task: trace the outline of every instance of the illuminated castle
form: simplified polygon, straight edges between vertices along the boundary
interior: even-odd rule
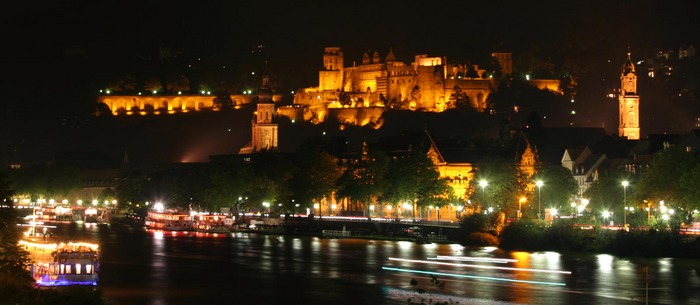
[[[291,118],[320,123],[330,116],[345,124],[365,126],[369,124],[376,128],[381,127],[381,115],[385,109],[401,109],[438,112],[453,108],[467,106],[480,111],[485,111],[487,107],[486,100],[495,87],[494,78],[476,66],[453,64],[448,64],[446,57],[429,57],[425,54],[417,55],[411,64],[406,64],[397,60],[391,49],[383,59],[376,50],[372,55],[364,53],[361,64],[346,67],[343,53],[339,47],[326,47],[323,56],[323,68],[319,72],[319,87],[305,88],[295,93],[294,106],[280,107],[277,112]],[[513,71],[509,53],[498,53],[495,58],[499,60],[503,71]]]

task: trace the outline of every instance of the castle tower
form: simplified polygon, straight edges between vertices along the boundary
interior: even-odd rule
[[[621,85],[619,99],[619,136],[632,140],[636,140],[640,139],[639,112],[639,104],[640,98],[637,92],[637,76],[634,64],[631,59],[631,53],[628,49],[627,55],[627,59],[621,70],[621,77],[620,75]]]
[[[495,52],[490,55],[493,57],[497,60],[501,68],[501,71],[503,75],[511,75],[513,71],[512,64],[512,53],[508,52]]]
[[[319,91],[337,91],[341,89],[342,85],[344,69],[344,64],[343,53],[339,47],[326,47],[323,56],[323,70],[319,71]]]

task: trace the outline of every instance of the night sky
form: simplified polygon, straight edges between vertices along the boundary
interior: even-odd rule
[[[391,47],[399,60],[410,63],[416,54],[447,56],[448,60],[482,62],[495,50],[512,51],[515,59],[521,54],[534,54],[557,63],[574,65],[578,72],[602,80],[588,85],[578,98],[591,106],[581,111],[582,121],[597,126],[607,119],[596,117],[601,108],[612,107],[598,99],[607,84],[602,79],[617,79],[628,45],[638,58],[651,57],[658,49],[672,49],[693,44],[698,47],[698,12],[691,1],[530,1],[335,1],[306,0],[292,1],[191,1],[105,1],[65,0],[61,1],[23,1],[0,9],[0,32],[3,42],[0,52],[0,89],[4,96],[0,101],[0,117],[5,123],[0,132],[0,159],[4,163],[15,156],[16,149],[41,158],[43,154],[27,152],[42,150],[39,137],[55,130],[52,124],[72,125],[67,118],[78,117],[94,104],[96,92],[117,75],[139,68],[139,63],[149,61],[160,47],[175,50],[184,58],[233,67],[232,75],[245,69],[257,69],[253,61],[267,60],[278,89],[283,92],[316,85],[324,46],[338,46],[343,48],[347,65],[360,60],[363,52],[376,50],[384,55]],[[89,146],[79,140],[64,149],[84,150]],[[226,149],[220,148],[202,153],[223,153],[232,150],[228,144]],[[252,53],[260,45],[264,45],[264,55]],[[212,127],[216,132],[233,126]]]

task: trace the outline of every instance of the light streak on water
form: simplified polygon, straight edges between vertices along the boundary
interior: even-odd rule
[[[459,267],[467,267],[485,269],[493,269],[515,271],[536,272],[547,273],[570,274],[572,272],[568,271],[550,270],[538,269],[518,268],[512,267],[503,267],[484,265],[476,265],[468,264],[452,263],[432,261],[421,260],[417,260],[394,258],[389,257],[389,260],[395,261],[415,263],[429,264],[450,266]]]
[[[484,262],[497,263],[503,263],[518,262],[518,260],[516,259],[493,258],[481,257],[456,256],[455,256],[438,256],[435,258],[427,258],[430,260],[444,260],[465,261]]]
[[[382,267],[383,270],[402,272],[423,274],[432,275],[447,276],[452,277],[465,278],[487,280],[500,281],[533,284],[546,285],[561,286],[565,286],[565,283],[557,282],[534,281],[526,280],[520,280],[504,278],[481,276],[471,275],[440,272],[410,269],[387,267]]]

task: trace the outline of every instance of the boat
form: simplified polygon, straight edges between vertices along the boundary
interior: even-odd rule
[[[160,211],[152,210],[147,212],[147,215],[144,223],[147,229],[173,231],[193,231],[194,229],[192,219],[189,214],[175,211]]]
[[[230,233],[233,225],[233,218],[227,216],[222,214],[206,214],[202,213],[194,216],[194,221],[193,226],[195,231],[199,232],[212,233]]]
[[[108,224],[111,218],[111,214],[109,210],[105,209],[88,208],[84,210],[84,223],[104,224]]]
[[[81,285],[89,285],[96,286],[98,282],[99,260],[99,247],[96,243],[82,242],[59,242],[54,235],[46,230],[54,226],[45,226],[41,224],[31,224],[18,243],[27,251],[30,262],[30,273],[37,286],[46,287]]]

